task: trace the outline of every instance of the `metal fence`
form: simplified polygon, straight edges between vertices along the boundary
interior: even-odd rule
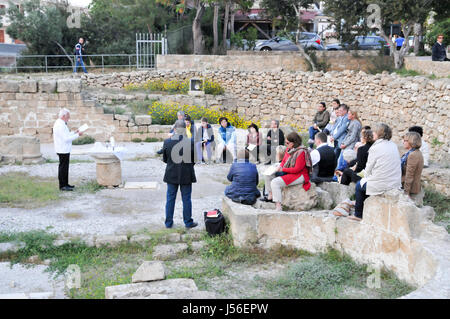
[[[0,55],[0,68],[3,72],[7,71],[16,73],[26,71],[39,72],[61,71],[74,70],[76,59],[75,55],[70,56],[66,55]],[[83,61],[86,69],[101,69],[103,71],[108,68],[127,68],[131,70],[137,68],[137,61],[138,59],[136,54],[96,54],[94,55],[83,55]],[[154,59],[153,54],[140,53],[140,59]],[[78,70],[82,68],[79,66]],[[154,63],[152,67],[155,67]]]
[[[159,54],[166,55],[168,46],[167,45],[167,38],[162,35],[164,34],[144,33],[136,33],[136,65],[138,69],[150,69],[156,67],[156,55]]]

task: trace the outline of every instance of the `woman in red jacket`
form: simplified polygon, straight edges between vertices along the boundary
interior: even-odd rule
[[[303,188],[307,191],[311,186],[310,181],[310,175],[312,171],[312,163],[309,151],[303,146],[301,137],[297,133],[293,132],[286,137],[286,145],[287,149],[285,155],[275,176],[267,187],[269,194],[266,201],[274,201],[276,204],[276,209],[281,212],[282,208],[282,189],[289,185],[303,184]]]

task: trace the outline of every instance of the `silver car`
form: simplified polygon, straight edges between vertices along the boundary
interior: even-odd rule
[[[295,43],[287,38],[277,36],[269,40],[262,41],[257,43],[254,49],[256,51],[299,51],[299,49]],[[306,49],[324,50],[320,37],[313,33],[302,32],[299,37],[299,43]]]

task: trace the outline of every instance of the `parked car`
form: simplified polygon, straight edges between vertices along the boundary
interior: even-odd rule
[[[296,44],[292,41],[284,37],[277,36],[269,40],[258,42],[257,43],[254,49],[256,51],[297,51],[299,50]],[[312,33],[308,33],[302,32],[299,38],[299,43],[306,49],[324,50],[321,39],[316,34]]]
[[[357,36],[352,43],[339,43],[331,44],[326,46],[326,50],[331,50],[329,51],[336,50],[353,49],[364,50],[380,50],[384,47],[385,53],[389,54],[389,49],[390,45],[383,38],[379,36]]]

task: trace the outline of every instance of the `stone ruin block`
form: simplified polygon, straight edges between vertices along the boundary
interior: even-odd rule
[[[151,125],[152,121],[152,117],[149,115],[136,115],[135,118],[135,124],[139,126],[140,125]]]
[[[37,82],[34,80],[24,80],[19,83],[19,91],[22,93],[36,93],[37,91]]]
[[[19,83],[18,81],[8,80],[0,80],[0,92],[4,92],[15,93],[19,92]]]
[[[57,84],[56,80],[40,80],[38,84],[39,92],[44,93],[55,93],[56,91]]]
[[[58,80],[57,81],[57,92],[60,93],[67,93],[65,92],[77,93],[81,92],[82,88],[82,84],[81,79],[60,79]]]
[[[318,205],[318,195],[314,186],[315,185],[311,185],[311,188],[307,191],[304,190],[303,185],[295,185],[291,186],[288,186],[282,189],[282,204],[290,210],[297,211],[307,211],[314,208]]]
[[[40,142],[38,138],[30,136],[5,136],[0,138],[0,157],[2,157],[4,162],[9,163],[13,163],[20,162],[24,164],[36,164],[43,163],[44,160],[40,151]]]

